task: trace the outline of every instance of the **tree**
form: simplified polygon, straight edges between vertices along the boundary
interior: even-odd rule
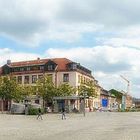
[[[96,87],[94,83],[91,81],[84,84],[84,82],[83,84],[82,82],[78,89],[78,91],[79,95],[85,96],[83,95],[86,93],[88,97],[96,97],[97,95],[96,91]]]
[[[53,97],[58,96],[68,96],[73,94],[74,92],[75,94],[75,88],[74,88],[67,83],[61,84],[60,84],[57,88],[54,84],[51,78],[52,77],[46,76],[42,77],[44,78],[38,80],[37,83],[37,91],[39,95],[43,98],[43,101],[52,103]]]
[[[20,90],[19,85],[18,85],[13,77],[5,76],[3,77],[1,77],[0,80],[0,96],[2,100],[2,112],[3,110],[3,103],[5,100],[9,101],[13,99],[13,100],[17,100],[16,101],[20,99]]]
[[[64,84],[60,84],[57,89],[56,96],[69,96],[75,93],[76,91],[76,89],[68,84],[69,83],[62,83]]]
[[[108,92],[112,93],[110,94],[114,96],[118,99],[122,99],[123,92],[122,94],[121,92],[114,89],[112,89]]]
[[[96,85],[91,81],[90,82],[82,83],[81,84],[78,89],[79,96],[80,95],[84,97],[84,101],[85,99],[85,96],[92,97],[97,97]],[[88,100],[88,105],[90,111],[91,108],[91,104],[90,100]],[[85,105],[85,101],[84,102],[84,107]]]
[[[31,95],[36,94],[36,86],[26,85],[22,86],[24,85],[20,85],[20,91],[21,99],[23,100],[27,100],[27,98],[33,96]]]
[[[52,101],[52,99],[56,94],[56,87],[55,87],[53,82],[52,81],[51,77],[47,76],[46,76],[42,77],[42,78],[38,80],[36,84],[37,84],[37,91],[38,95],[40,95],[43,99],[43,101],[47,101],[48,102]]]

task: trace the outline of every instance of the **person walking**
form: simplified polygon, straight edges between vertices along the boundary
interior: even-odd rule
[[[39,107],[38,110],[38,114],[37,119],[41,118],[39,119],[43,120],[42,117],[41,113],[41,109]]]
[[[65,119],[66,119],[65,110],[64,106],[62,109],[62,120]]]

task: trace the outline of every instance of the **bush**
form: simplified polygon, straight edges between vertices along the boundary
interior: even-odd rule
[[[35,108],[29,107],[28,111],[28,115],[37,115],[38,113],[38,108]]]

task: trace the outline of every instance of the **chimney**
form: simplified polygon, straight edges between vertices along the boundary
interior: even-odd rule
[[[38,56],[37,60],[39,61],[40,59]]]
[[[7,64],[10,65],[11,64],[11,60],[7,60]]]

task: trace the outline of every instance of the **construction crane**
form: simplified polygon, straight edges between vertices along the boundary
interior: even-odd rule
[[[127,94],[130,94],[130,81],[123,76],[121,75],[119,76],[127,82]]]

